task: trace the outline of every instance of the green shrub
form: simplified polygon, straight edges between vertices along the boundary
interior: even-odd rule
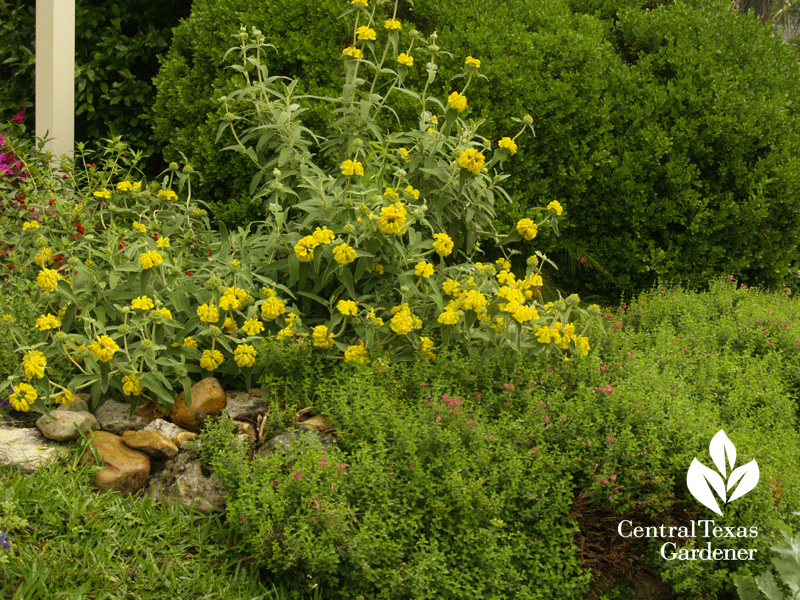
[[[77,140],[95,142],[112,135],[122,135],[126,142],[149,153],[156,152],[150,135],[154,89],[151,80],[158,68],[158,55],[167,50],[171,37],[171,28],[190,11],[191,0],[155,4],[142,0],[77,0],[76,5],[76,86],[75,91],[76,111],[75,134]],[[4,41],[0,49],[0,120],[6,120],[24,108],[29,107],[28,114],[33,117],[35,49],[35,0],[18,1],[0,0],[0,35]]]

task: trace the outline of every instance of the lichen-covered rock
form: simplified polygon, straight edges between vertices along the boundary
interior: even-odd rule
[[[37,427],[46,438],[56,441],[63,442],[77,439],[81,434],[88,435],[92,432],[100,429],[100,425],[92,413],[81,411],[73,411],[66,408],[59,409],[51,411],[50,415],[44,414],[35,422]]]
[[[156,459],[173,458],[178,454],[178,447],[172,440],[157,432],[152,430],[143,430],[141,431],[126,431],[122,437],[123,442],[129,447],[134,449],[143,451],[151,457]]]
[[[245,392],[235,391],[226,391],[227,403],[225,411],[230,418],[234,420],[245,421],[256,423],[259,417],[264,414],[269,410],[269,405],[262,397]]]
[[[225,510],[226,500],[224,488],[205,464],[201,462],[195,453],[184,449],[177,456],[166,463],[163,470],[151,480],[151,487],[154,495],[168,501],[177,501],[204,514]]]
[[[187,404],[184,391],[177,395],[170,414],[171,420],[176,424],[191,432],[196,432],[200,430],[209,416],[218,416],[226,406],[227,399],[224,391],[216,378],[210,377],[200,381],[191,388],[191,405]]]
[[[86,450],[82,458],[82,462],[95,462],[93,448],[104,468],[94,474],[93,481],[94,485],[103,491],[117,491],[125,495],[133,493],[141,489],[147,483],[150,472],[150,459],[145,453],[129,448],[120,437],[110,433],[101,431],[94,434],[89,442],[91,447]]]
[[[16,467],[26,473],[32,473],[41,466],[55,459],[60,455],[66,454],[66,450],[57,446],[49,445],[47,440],[37,428],[17,428],[0,426],[0,465]]]
[[[103,430],[116,435],[120,436],[126,431],[132,430],[136,431],[141,430],[147,425],[149,421],[137,411],[130,417],[130,412],[131,404],[119,402],[111,399],[106,399],[104,403],[95,411],[95,416],[99,422]]]

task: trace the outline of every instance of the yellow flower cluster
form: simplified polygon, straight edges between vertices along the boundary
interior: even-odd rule
[[[557,322],[549,327],[544,327],[534,326],[534,331],[539,342],[544,344],[553,343],[559,348],[563,350],[568,349],[570,342],[574,342],[579,352],[584,356],[588,355],[590,348],[588,337],[575,335],[575,328],[574,324],[568,323],[565,327],[561,322]]]
[[[132,300],[131,304],[131,308],[135,310],[139,310],[144,311],[154,308],[154,303],[149,297],[145,296],[141,296]]]
[[[354,161],[350,159],[346,159],[341,165],[341,171],[343,175],[348,176],[356,175],[360,176],[364,176],[364,171],[362,163],[358,161]]]
[[[35,256],[34,261],[36,264],[43,268],[48,264],[52,263],[53,250],[44,246]]]
[[[449,256],[452,252],[454,247],[454,243],[450,236],[445,233],[434,234],[434,240],[433,247],[438,254],[443,257]]]
[[[139,257],[139,262],[141,266],[145,269],[149,269],[159,265],[163,262],[163,257],[156,251],[150,251],[143,254]]]
[[[285,313],[285,302],[277,297],[273,296],[268,298],[267,298],[261,306],[262,317],[267,320],[276,320],[280,315]]]
[[[46,315],[42,315],[38,317],[35,324],[36,328],[41,331],[45,331],[50,329],[54,329],[60,326],[60,322],[58,318],[50,313]]]
[[[296,316],[294,313],[289,313],[286,317],[286,324],[284,328],[278,332],[277,336],[276,336],[278,340],[282,340],[294,336],[295,332],[294,323]]]
[[[254,336],[264,331],[264,325],[259,320],[255,319],[249,319],[244,322],[242,328],[248,336]]]
[[[354,261],[357,255],[354,249],[346,243],[343,243],[333,248],[333,252],[334,260],[338,263],[343,265]]]
[[[529,218],[522,218],[517,224],[516,228],[518,232],[525,240],[530,241],[534,239],[537,235],[538,231],[538,226]]]
[[[160,189],[157,194],[159,196],[171,201],[176,201],[178,198],[177,194],[174,191],[168,190]]]
[[[401,29],[401,23],[399,20],[391,19],[387,19],[384,23],[384,27],[388,30],[397,30]]]
[[[207,349],[203,351],[200,361],[200,366],[207,371],[213,371],[224,361],[223,356],[220,351],[215,349],[211,350]]]
[[[110,199],[111,195],[111,193],[108,189],[104,188],[103,190],[99,191],[95,191],[93,194],[94,197],[102,198],[106,199]]]
[[[298,243],[294,248],[295,254],[301,262],[312,262],[314,254],[313,252],[316,247],[323,244],[330,244],[335,238],[335,233],[324,226],[321,230],[318,226],[313,233],[300,239]]]
[[[18,411],[25,412],[29,411],[29,405],[33,403],[36,399],[38,397],[35,389],[30,385],[26,383],[19,383],[15,388],[15,392],[9,395],[9,401],[14,409]]]
[[[351,364],[365,364],[367,360],[367,354],[363,340],[360,340],[358,345],[349,346],[344,355],[345,361]]]
[[[196,312],[202,322],[211,323],[217,323],[220,317],[219,312],[217,308],[214,304],[209,304],[205,303],[198,307]]]
[[[33,230],[38,229],[40,228],[40,224],[36,221],[28,221],[30,222],[25,222],[23,225],[23,231]]]
[[[362,54],[361,50],[357,48],[351,46],[343,50],[343,54],[357,59],[361,58]]]
[[[517,152],[517,144],[509,137],[502,137],[498,143],[498,146],[508,151],[512,155]]]
[[[140,381],[140,377],[125,375],[122,380],[123,384],[123,393],[128,396],[133,396],[140,395],[143,390]]]
[[[160,237],[155,241],[157,248],[162,249],[169,248],[170,244],[170,242],[169,238],[161,237]]]
[[[472,56],[468,56],[465,60],[465,65],[468,67],[473,67],[477,69],[481,67],[481,61],[478,59],[473,58]]]
[[[46,291],[51,292],[56,289],[57,282],[61,277],[57,271],[44,268],[46,269],[41,270],[37,277],[37,285]]]
[[[89,349],[94,356],[96,358],[102,362],[108,362],[112,359],[114,354],[119,350],[119,346],[115,343],[113,339],[106,335],[102,335],[89,345]]]
[[[74,402],[75,398],[74,394],[70,390],[66,389],[64,391],[59,393],[54,396],[54,400],[56,404],[64,405],[68,405]]]
[[[337,310],[343,315],[348,316],[352,316],[357,314],[358,310],[357,306],[355,302],[351,300],[340,300],[337,304]]]
[[[434,347],[434,342],[429,338],[425,336],[421,336],[420,340],[422,344],[421,348],[422,354],[431,360],[435,360],[437,355],[431,351]]]
[[[449,106],[459,112],[463,112],[467,106],[467,100],[465,96],[461,93],[457,92],[453,92],[449,95],[448,100]]]
[[[140,232],[141,233],[146,233],[146,226],[138,221],[134,221],[132,224],[132,229],[133,229]]]
[[[334,344],[333,336],[329,335],[327,326],[323,325],[319,325],[314,328],[312,335],[313,345],[325,349],[331,348]]]
[[[474,148],[469,148],[461,153],[459,160],[459,164],[474,174],[478,173],[485,164],[485,157],[481,152]]]
[[[376,34],[375,30],[367,26],[361,26],[356,29],[356,35],[358,40],[370,40],[368,41],[376,40]]]
[[[116,189],[122,191],[138,191],[141,187],[141,181],[135,182],[123,181],[116,184]]]
[[[412,313],[408,303],[403,304],[392,308],[393,317],[390,322],[390,328],[398,335],[406,335],[413,330],[422,328],[422,322],[420,318]]]
[[[240,288],[228,287],[220,298],[220,309],[227,311],[228,310],[237,310],[242,307],[247,296],[246,291]]]
[[[561,216],[563,209],[559,202],[557,201],[552,201],[548,204],[547,209],[553,212],[558,216]]]
[[[234,360],[240,368],[252,367],[255,362],[255,360],[257,353],[254,347],[248,344],[238,345],[234,352]]]
[[[412,56],[405,53],[400,53],[397,57],[397,62],[402,65],[409,67],[413,66],[414,60]]]
[[[40,379],[44,377],[44,368],[48,364],[42,352],[33,350],[26,353],[23,357],[23,367],[25,375],[28,379],[36,378]]]
[[[407,223],[406,218],[407,212],[402,203],[397,202],[389,206],[382,208],[380,217],[378,221],[378,226],[381,232],[389,234],[402,234]]]
[[[433,265],[425,261],[421,261],[421,262],[417,264],[415,270],[415,274],[419,277],[425,278],[425,279],[429,278],[433,275],[434,271]]]

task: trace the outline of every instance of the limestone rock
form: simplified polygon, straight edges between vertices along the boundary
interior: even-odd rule
[[[55,410],[60,411],[85,412],[89,412],[88,404],[86,400],[76,395],[75,400],[69,404],[65,404],[61,405]]]
[[[151,457],[156,459],[169,458],[174,458],[178,453],[178,446],[172,441],[160,433],[152,430],[144,430],[142,431],[126,431],[122,436],[122,440],[128,447],[143,451]]]
[[[198,432],[203,426],[207,417],[219,415],[226,406],[226,395],[216,378],[210,377],[200,381],[191,388],[192,401],[191,406],[187,404],[184,391],[177,395],[170,414],[172,422],[192,432]]]
[[[282,448],[287,455],[287,463],[293,463],[300,448],[301,439],[319,442],[324,449],[335,443],[334,438],[329,435],[322,433],[303,425],[299,425],[293,430],[284,431],[274,436],[261,447],[258,451],[259,455],[273,454],[277,448]]]
[[[265,397],[267,393],[264,389],[260,388],[251,388],[249,391],[249,395],[254,397],[261,398]]]
[[[50,415],[44,414],[35,423],[44,436],[52,440],[63,442],[77,439],[82,434],[87,435],[96,430],[100,429],[100,425],[95,417],[90,412],[76,411],[63,408],[51,411]]]
[[[184,431],[173,438],[173,442],[180,448],[187,442],[193,441],[197,439],[198,435],[194,433]]]
[[[257,422],[258,417],[266,413],[269,409],[269,404],[260,397],[254,396],[245,392],[233,391],[226,391],[227,403],[225,411],[230,418],[234,420],[244,421]]]
[[[136,413],[131,417],[130,414],[130,404],[115,401],[107,398],[104,403],[95,411],[95,415],[103,430],[118,436],[122,435],[126,431],[133,430],[137,431],[143,429],[147,423],[147,419]]]
[[[190,506],[204,514],[210,514],[224,509],[226,502],[225,491],[221,484],[213,475],[210,470],[193,452],[182,450],[177,457],[167,462],[162,472],[152,479],[151,483],[154,495],[168,501],[176,500],[185,505]]]
[[[115,490],[125,495],[133,493],[141,489],[147,483],[150,472],[150,460],[145,453],[132,449],[125,445],[122,438],[107,432],[96,432],[89,441],[92,448],[87,448],[82,458],[83,462],[94,462],[92,447],[96,452],[99,459],[106,464],[104,468],[96,473],[93,478],[94,485],[103,491]]]
[[[316,415],[300,423],[302,426],[317,430],[317,431],[324,432],[330,430],[331,426],[324,416],[320,415]]]
[[[175,439],[182,434],[189,433],[184,429],[163,419],[157,419],[148,424],[144,429],[144,431],[154,431],[173,441],[176,445],[181,446]]]
[[[37,428],[17,428],[0,426],[0,465],[7,466],[15,466],[26,473],[32,473],[41,466],[55,459],[60,455],[66,454],[66,449],[56,446],[48,445],[48,441]]]

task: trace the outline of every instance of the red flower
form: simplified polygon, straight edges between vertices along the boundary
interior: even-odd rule
[[[52,205],[50,206],[54,205],[54,200],[50,199],[52,200],[49,200],[49,205]]]
[[[192,276],[193,274],[193,272],[191,271],[187,271],[186,275],[188,276]]]
[[[154,241],[157,241],[158,240],[158,236],[154,235],[152,236],[151,236]]]

